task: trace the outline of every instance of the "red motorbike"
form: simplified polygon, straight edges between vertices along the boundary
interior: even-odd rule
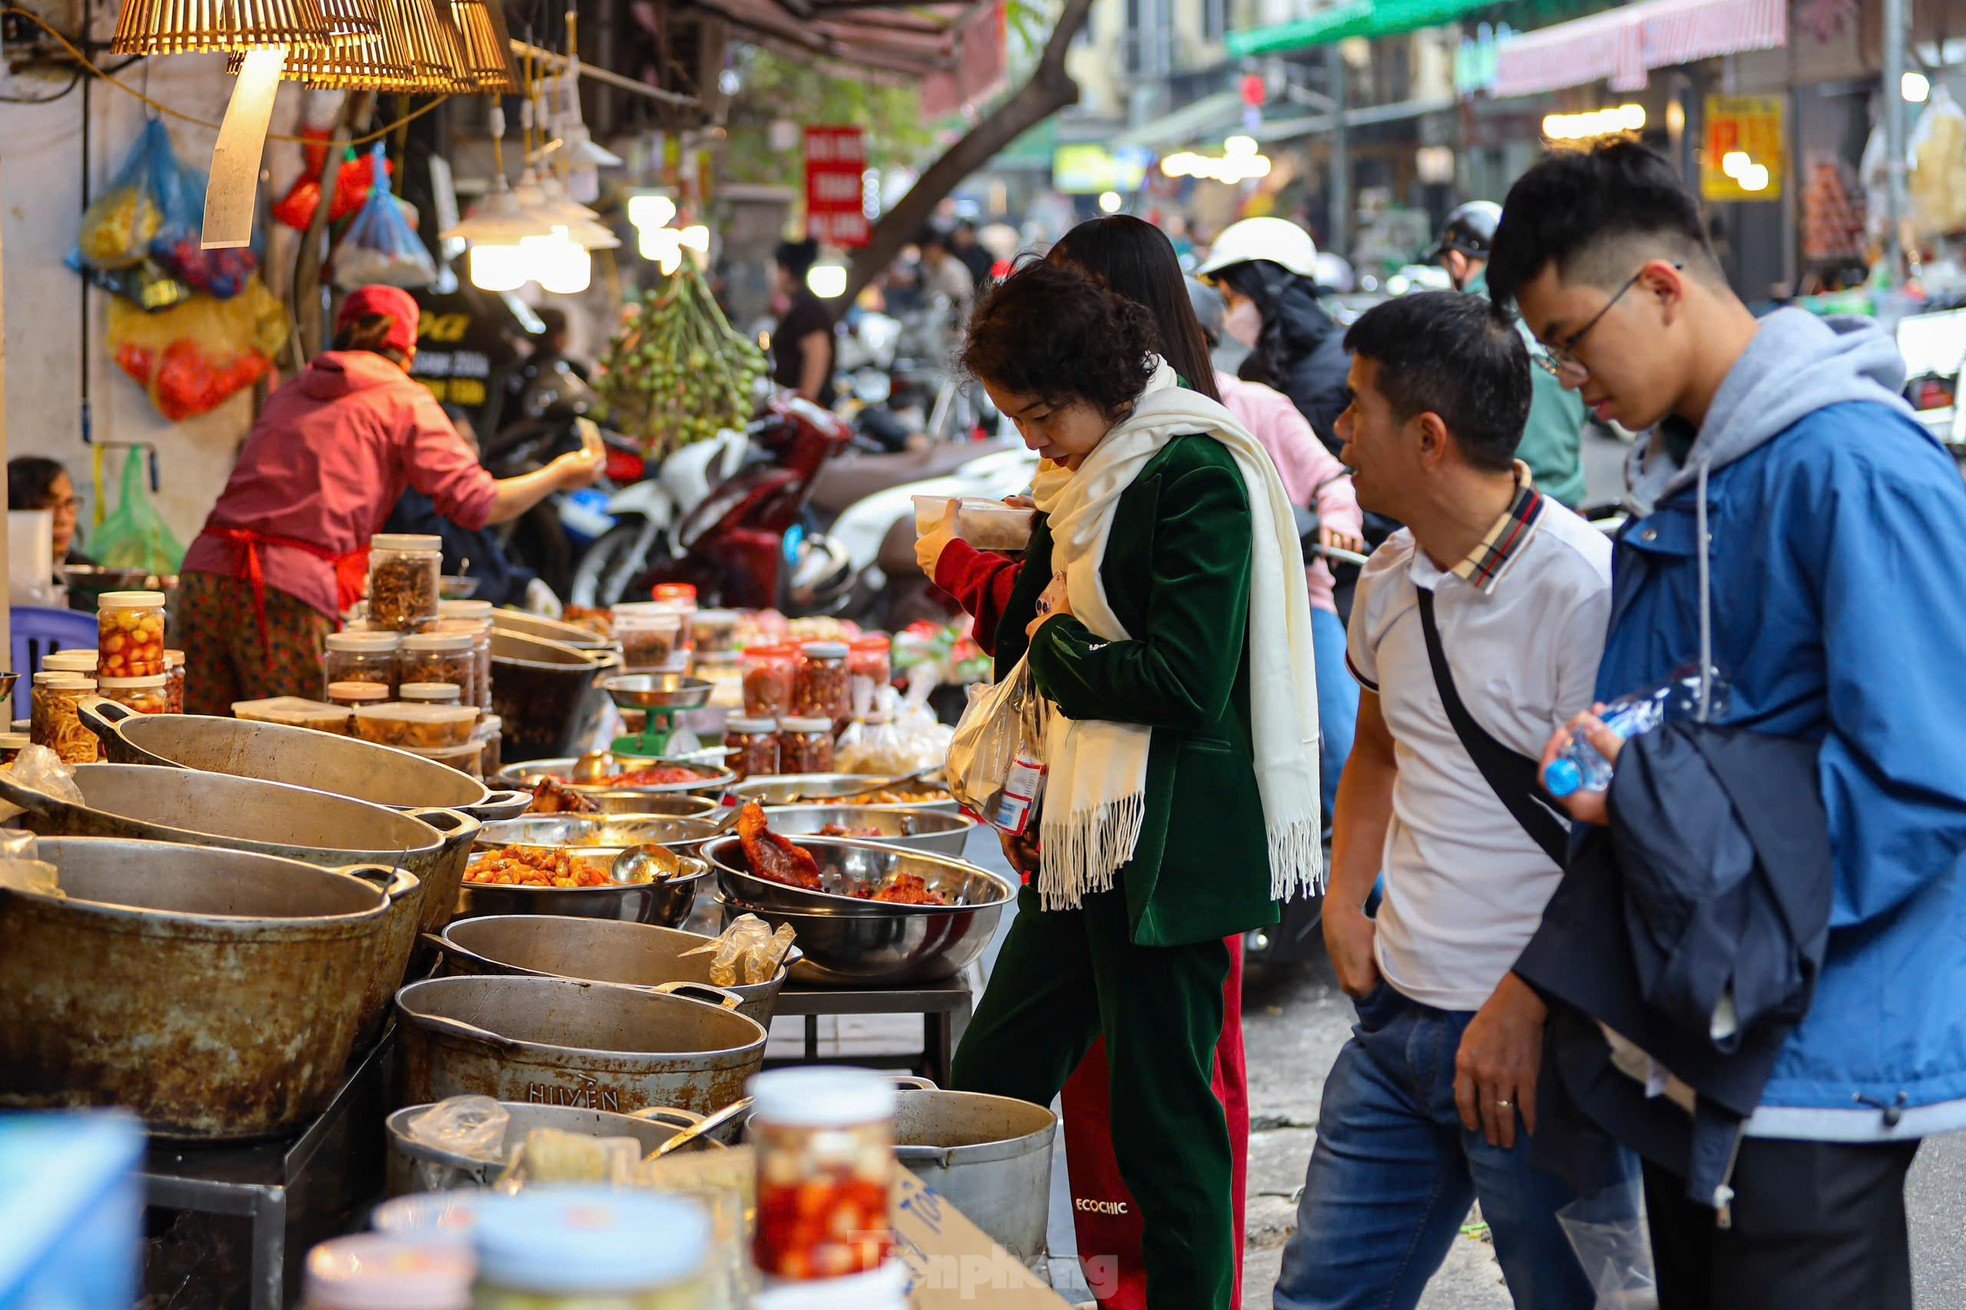
[[[752,457],[683,518],[676,532],[682,555],[654,560],[628,591],[646,596],[656,584],[677,582],[694,584],[702,604],[727,608],[775,608],[788,613],[826,613],[845,603],[852,585],[852,568],[845,552],[811,529],[806,512],[816,477],[827,462],[852,443],[852,429],[835,414],[796,396],[778,395],[748,430]]]

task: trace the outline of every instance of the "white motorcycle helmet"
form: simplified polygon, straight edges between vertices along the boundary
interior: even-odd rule
[[[1270,261],[1299,276],[1316,279],[1318,251],[1312,238],[1305,230],[1289,220],[1271,217],[1258,217],[1239,221],[1225,229],[1211,247],[1208,258],[1196,272],[1198,276],[1206,278],[1235,265],[1256,261]]]

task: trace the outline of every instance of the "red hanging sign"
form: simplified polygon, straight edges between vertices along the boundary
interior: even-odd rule
[[[867,163],[864,130],[848,126],[807,126],[805,136],[807,236],[821,244],[851,249],[868,244],[870,232],[865,213],[863,179]]]

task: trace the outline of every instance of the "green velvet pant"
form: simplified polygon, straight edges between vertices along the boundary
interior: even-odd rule
[[[955,1056],[954,1088],[1051,1105],[1096,1038],[1104,1037],[1111,1073],[1112,1140],[1120,1171],[1140,1211],[1150,1310],[1229,1310],[1236,1268],[1231,1143],[1223,1109],[1212,1086],[1215,1052],[1224,1022],[1223,992],[1230,965],[1228,949],[1220,939],[1175,948],[1133,945],[1123,888],[1088,897],[1080,911],[1044,911],[1035,888],[1026,886],[985,994]]]

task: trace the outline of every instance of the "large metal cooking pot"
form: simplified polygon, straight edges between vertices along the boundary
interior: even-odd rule
[[[1004,878],[965,861],[874,841],[801,836],[796,845],[815,860],[822,889],[808,890],[753,874],[740,837],[724,837],[703,846],[703,856],[717,872],[720,885],[727,894],[746,903],[821,913],[860,914],[897,912],[924,917],[946,917],[982,907],[1000,907],[1016,896],[1016,888]],[[942,897],[940,905],[890,904],[869,899],[902,876],[918,877],[929,891]]]
[[[748,778],[731,786],[729,792],[739,800],[754,800],[767,807],[830,803],[854,793],[864,793],[869,784],[879,780],[863,775],[836,773],[790,774]],[[922,810],[952,814],[960,813],[960,805],[937,785],[918,783],[905,788],[911,794],[919,794],[923,799],[903,804],[855,807],[874,809]]]
[[[787,837],[816,836],[829,826],[850,830],[857,838],[909,850],[961,858],[970,833],[978,826],[976,821],[963,814],[951,814],[928,809],[904,809],[873,806],[819,805],[777,806],[767,810],[771,830]]]
[[[668,988],[721,996],[726,1008],[687,997],[556,978],[487,976],[432,979],[405,987],[397,997],[406,1102],[421,1103],[474,1094],[514,1101],[575,1106],[625,1113],[656,1106],[673,1106],[706,1115],[744,1096],[745,1083],[762,1066],[766,1030],[735,1010],[737,996],[691,983],[667,984]]]
[[[1047,1255],[1046,1237],[1052,1157],[1057,1117],[1046,1108],[1012,1098],[936,1089],[931,1085],[921,1090],[903,1090],[894,1122],[895,1155],[901,1162],[1019,1260],[1035,1270]]]
[[[12,1107],[130,1107],[154,1134],[175,1138],[238,1139],[277,1133],[317,1113],[331,1095],[355,1044],[369,978],[393,966],[399,977],[408,952],[389,963],[388,909],[379,886],[344,872],[262,855],[160,842],[95,838],[43,838],[39,852],[59,869],[60,895],[0,888],[0,1104]],[[384,867],[360,871],[386,885],[393,871]]]
[[[710,984],[710,953],[690,954],[713,945],[714,938],[654,925],[587,919],[519,915],[461,919],[450,924],[437,939],[449,974],[550,976],[644,988],[677,981]],[[738,1012],[768,1028],[788,972],[782,966],[773,978],[763,983],[724,986],[741,998]]]
[[[85,799],[80,807],[22,786],[0,770],[0,798],[26,811],[20,823],[38,834],[53,836],[104,836],[208,846],[280,857],[329,868],[356,863],[376,863],[405,868],[425,884],[420,929],[430,933],[450,919],[479,822],[457,811],[441,809],[398,811],[318,791],[226,775],[137,765],[93,764],[74,767],[74,778]]]
[[[504,756],[517,759],[577,755],[591,747],[611,703],[598,687],[601,679],[619,670],[620,654],[608,649],[584,650],[558,642],[501,629],[493,633],[493,705],[502,722]]]
[[[673,767],[691,769],[697,776],[681,782],[640,785],[594,784],[568,784],[570,790],[585,796],[594,792],[623,793],[653,798],[684,794],[719,795],[738,780],[736,772],[720,766],[644,757],[615,756],[619,771],[624,772],[650,767]],[[522,761],[508,766],[499,779],[515,787],[532,788],[545,778],[571,779],[579,760],[573,756]]]
[[[386,1192],[390,1196],[471,1188],[490,1188],[504,1172],[509,1155],[537,1128],[600,1138],[634,1138],[643,1157],[700,1120],[700,1115],[671,1107],[657,1107],[626,1115],[582,1108],[505,1102],[508,1121],[498,1160],[483,1159],[436,1147],[417,1140],[409,1130],[410,1122],[434,1107],[427,1105],[407,1106],[389,1115],[386,1121],[389,1149]],[[725,1145],[709,1135],[677,1150],[718,1149]]]
[[[482,821],[513,818],[531,806],[531,794],[513,789],[494,791],[460,771],[402,750],[304,728],[211,716],[141,714],[103,698],[84,701],[79,715],[102,741],[108,762],[173,766],[305,787],[396,809],[450,808]]]
[[[907,907],[878,906],[866,913],[815,912],[745,903],[720,893],[715,897],[725,926],[743,913],[753,914],[775,928],[790,925],[804,957],[789,968],[791,981],[803,984],[865,988],[940,981],[954,976],[980,955],[994,937],[1003,905],[967,908],[934,916],[902,913]]]

